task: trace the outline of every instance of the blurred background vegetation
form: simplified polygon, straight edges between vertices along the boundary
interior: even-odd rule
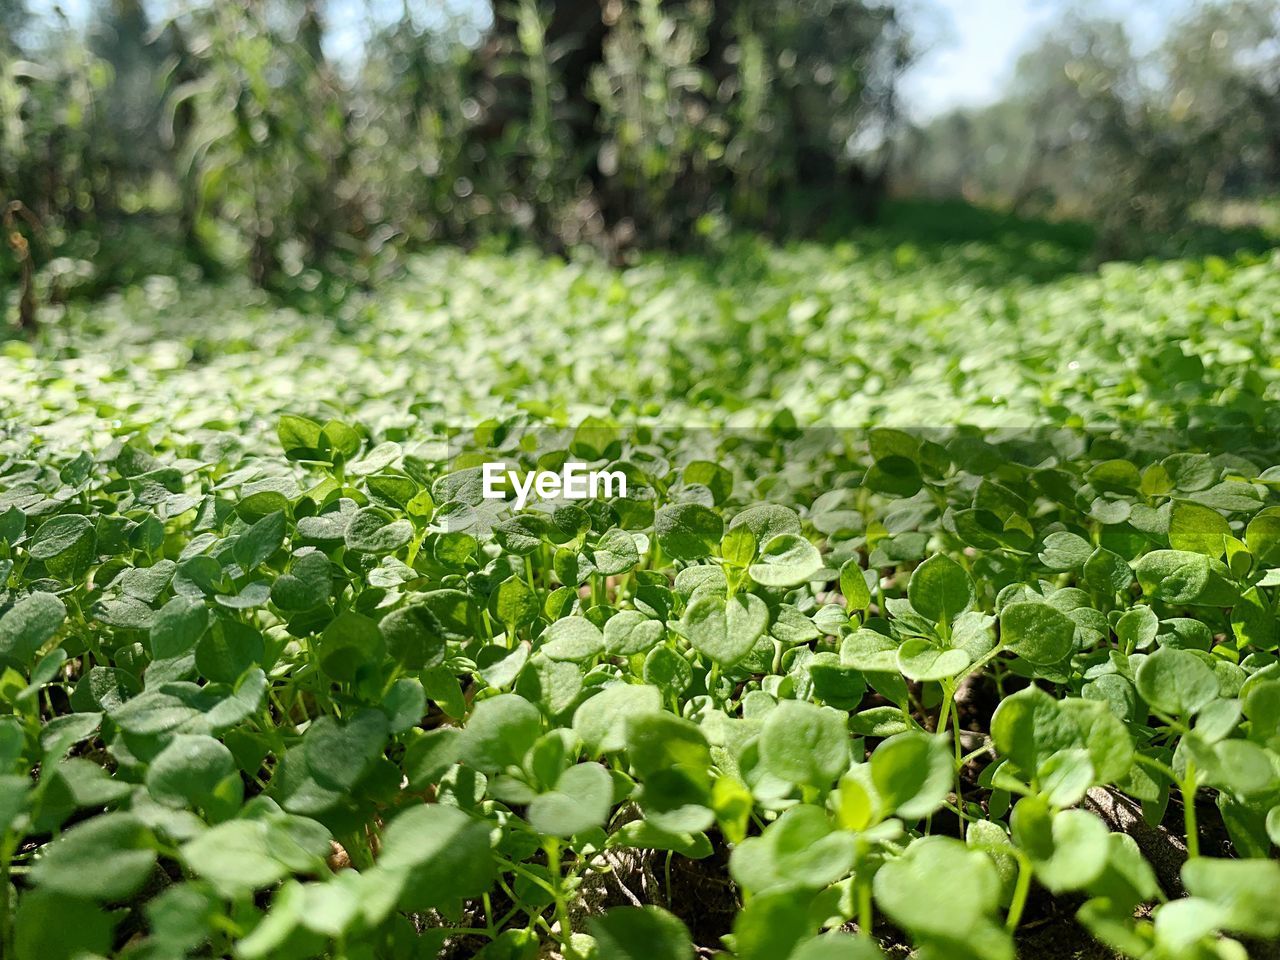
[[[429,242],[498,245],[530,243],[561,254],[589,251],[622,263],[647,249],[703,249],[743,229],[786,238],[877,220],[892,197],[959,198],[1015,214],[1091,221],[1097,258],[1184,251],[1211,227],[1267,230],[1280,192],[1280,0],[1219,0],[1189,8],[1154,50],[1137,52],[1122,23],[1068,11],[1019,62],[1006,93],[995,102],[914,122],[903,106],[902,81],[921,52],[930,6],[860,0],[479,0],[466,2],[250,0],[159,5],[136,0],[94,0],[75,18],[43,0],[0,0],[0,198],[9,249],[0,252],[0,274],[26,322],[40,299],[90,295],[154,273],[241,273],[281,296],[370,286],[395,269],[404,251]],[[333,38],[357,20],[360,40],[335,57]]]

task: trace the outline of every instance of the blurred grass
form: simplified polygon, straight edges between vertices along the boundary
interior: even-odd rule
[[[794,223],[810,222],[779,244],[785,249],[818,244],[830,249],[833,263],[866,262],[892,272],[927,271],[935,277],[984,287],[1045,283],[1098,267],[1096,229],[1080,220],[1029,218],[963,201],[907,198],[887,201],[874,225],[861,222],[852,210],[834,209],[816,215],[821,197],[792,201],[811,212],[792,217]],[[41,300],[88,302],[114,290],[126,289],[151,276],[173,276],[188,282],[222,277],[234,270],[230,264],[207,261],[196,264],[185,258],[179,239],[166,221],[142,215],[111,224],[106,232],[72,234],[59,239],[55,257],[49,243],[35,245]],[[777,268],[768,255],[780,242],[766,234],[727,230],[717,234],[713,231],[695,251],[682,253],[658,252],[639,255],[635,263],[680,263],[684,268],[729,282],[760,281]],[[1166,238],[1150,237],[1145,258],[1159,260],[1259,254],[1280,245],[1280,223],[1224,209],[1216,212],[1217,222],[1203,222],[1188,240],[1170,248]],[[288,302],[305,309],[331,308],[353,289],[334,278],[317,284],[313,294],[295,291]],[[0,304],[17,300],[17,265],[7,249],[0,251]],[[398,273],[414,250],[405,250],[378,271],[386,280]],[[496,241],[481,245],[493,252],[513,252],[521,248]]]

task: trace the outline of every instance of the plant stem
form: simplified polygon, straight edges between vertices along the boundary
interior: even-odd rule
[[[991,745],[985,742],[982,746],[961,756],[960,761],[962,765],[985,753],[988,753],[991,749]]]
[[[1006,921],[1006,929],[1011,932],[1016,930],[1021,918],[1029,892],[1032,873],[1031,864],[1026,854],[1015,848],[1014,853],[1018,861],[1018,872],[1015,887]]]
[[[998,644],[969,666],[965,671],[964,676],[968,676],[983,667],[998,656],[1003,650],[1003,644]]]
[[[562,882],[560,847],[559,840],[555,838],[546,838],[543,845],[548,857],[548,868],[551,875],[555,905],[555,914],[559,927],[558,938],[564,949],[567,954],[572,933],[567,907],[567,899],[564,894]]]
[[[872,892],[870,885],[865,882],[856,882],[857,890],[857,904],[859,936],[868,939],[872,939],[873,919]]]
[[[484,928],[478,927],[433,927],[432,930],[443,932],[452,936],[479,936],[492,939],[494,935]]]
[[[485,892],[482,896],[482,901],[486,926],[485,928],[489,935],[493,936],[495,931],[493,910],[489,893]]]
[[[508,860],[504,859],[500,861],[504,870],[509,870],[524,877],[554,897],[556,892],[555,886],[522,865]]]
[[[1184,826],[1188,856],[1192,858],[1199,856],[1197,816],[1195,806],[1197,785],[1194,761],[1188,760],[1185,779],[1179,782],[1179,788],[1182,795],[1184,811]]]
[[[975,822],[980,819],[965,811],[962,806],[950,803],[949,801],[945,801],[944,806],[955,814],[961,819],[962,823]]]
[[[940,733],[946,729],[952,709],[952,704],[955,691],[955,686],[950,680],[943,680],[941,684],[943,692],[943,700],[938,719],[935,732]]]
[[[1178,782],[1178,779],[1172,768],[1155,758],[1149,757],[1140,753],[1135,753],[1135,759],[1136,761],[1164,775],[1171,781]]]
[[[11,835],[7,832],[0,836],[0,956],[9,956],[10,922],[10,870],[12,847]]]
[[[962,788],[962,773],[964,762],[962,755],[961,734],[958,711],[953,711],[952,717],[955,782],[956,805],[959,811],[963,811],[964,803]],[[959,826],[961,839],[965,839],[966,831],[966,819],[961,812]]]

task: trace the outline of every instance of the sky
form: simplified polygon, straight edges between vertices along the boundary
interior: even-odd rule
[[[1018,58],[1070,8],[1124,21],[1138,50],[1157,44],[1166,26],[1191,6],[1194,0],[905,0],[908,20],[926,51],[904,80],[903,94],[908,112],[914,120],[925,120],[958,106],[977,106],[998,100]],[[334,34],[331,44],[337,53],[357,49],[371,9],[383,7],[390,0],[328,0],[329,24]],[[57,1],[73,20],[83,20],[92,0],[28,0],[30,10],[47,13]],[[459,11],[484,7],[482,0],[425,0],[427,7],[444,5]],[[167,7],[173,0],[159,0],[159,7]]]
[[[1008,81],[1018,58],[1070,8],[1125,22],[1136,48],[1141,51],[1158,43],[1167,25],[1192,6],[1191,0],[1099,0],[1071,3],[1064,0],[918,0],[910,15],[927,50],[905,80],[903,92],[909,112],[916,119],[926,119],[958,106],[977,106],[997,100]]]

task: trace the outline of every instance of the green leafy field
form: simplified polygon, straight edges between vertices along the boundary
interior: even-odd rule
[[[781,249],[738,240],[717,259],[650,261],[624,272],[521,255],[437,251],[413,260],[404,276],[321,317],[273,305],[254,291],[157,278],[50,321],[35,342],[4,345],[0,371],[0,956],[28,960],[82,957],[572,958],[690,960],[696,946],[749,960],[920,957],[1122,956],[1185,960],[1274,955],[1280,936],[1280,669],[1275,608],[1280,575],[1280,257],[1081,266],[1065,233],[908,242],[891,232]],[[510,507],[480,496],[480,463],[500,460],[553,471],[568,459],[625,473],[626,497]]]

